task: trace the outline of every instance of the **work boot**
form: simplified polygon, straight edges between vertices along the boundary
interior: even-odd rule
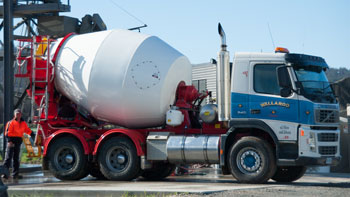
[[[0,166],[0,170],[1,178],[8,179],[10,173],[8,168],[4,165],[2,166]]]
[[[2,177],[0,178],[7,179],[8,179],[8,176],[5,174],[4,174],[0,176]]]

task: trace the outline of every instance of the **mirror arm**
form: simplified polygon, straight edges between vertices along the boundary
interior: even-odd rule
[[[301,94],[300,89],[301,88],[293,89],[295,88],[291,88],[291,91],[299,95]]]

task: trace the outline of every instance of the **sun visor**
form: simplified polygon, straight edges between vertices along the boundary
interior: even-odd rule
[[[287,62],[291,63],[294,66],[318,66],[324,68],[322,69],[327,69],[329,68],[328,65],[322,57],[306,55],[302,54],[286,54],[285,57]]]

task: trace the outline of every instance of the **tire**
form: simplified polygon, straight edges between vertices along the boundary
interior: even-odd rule
[[[167,163],[161,162],[156,162],[158,163],[154,163],[152,168],[150,169],[144,170],[143,174],[141,176],[148,180],[154,181],[158,181],[163,179],[171,175],[174,171],[176,167],[175,165]]]
[[[270,145],[266,141],[256,137],[243,137],[231,146],[229,151],[227,160],[229,165],[229,169],[234,178],[243,183],[253,183],[257,184],[266,182],[275,174],[276,170],[276,166],[275,157],[272,149]]]
[[[106,180],[106,178],[102,173],[100,170],[99,165],[95,163],[93,163],[89,168],[89,174],[93,177],[99,180]]]
[[[279,182],[292,182],[297,180],[301,178],[305,173],[307,169],[307,167],[303,166],[278,166],[276,172],[272,178],[274,181]]]
[[[135,178],[139,175],[140,167],[140,158],[138,157],[136,149],[132,141],[125,137],[114,137],[109,139],[104,143],[100,149],[98,156],[98,162],[102,173],[107,179],[119,181],[127,181],[131,180]]]
[[[88,175],[88,164],[87,157],[84,153],[83,147],[81,145],[79,141],[74,138],[70,137],[63,137],[65,138],[60,138],[54,141],[53,144],[49,147],[48,154],[49,161],[48,162],[49,168],[53,175],[57,178],[63,180],[78,180],[83,178]]]

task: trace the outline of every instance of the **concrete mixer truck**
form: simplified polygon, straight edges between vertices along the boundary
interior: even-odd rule
[[[90,174],[95,177],[113,180],[127,181],[141,176],[148,180],[160,180],[170,175],[177,164],[218,164],[222,169],[223,174],[232,174],[239,182],[250,183],[264,183],[270,179],[283,182],[292,182],[304,175],[307,166],[319,165],[324,166],[336,165],[340,161],[339,140],[339,108],[325,74],[328,67],[323,58],[309,55],[289,53],[286,49],[279,49],[274,53],[236,53],[231,65],[227,49],[225,32],[219,24],[219,33],[221,37],[221,50],[218,54],[217,63],[217,86],[215,102],[203,103],[204,98],[211,97],[210,91],[199,92],[191,84],[191,70],[192,66],[186,57],[157,37],[124,30],[112,30],[79,35],[71,34],[56,40],[43,36],[37,36],[30,40],[20,40],[21,51],[30,46],[31,56],[18,55],[17,60],[19,64],[27,66],[16,77],[28,77],[31,85],[27,91],[37,109],[33,115],[38,127],[36,143],[44,147],[43,156],[43,169],[49,169],[57,179],[68,180],[79,180]]]

